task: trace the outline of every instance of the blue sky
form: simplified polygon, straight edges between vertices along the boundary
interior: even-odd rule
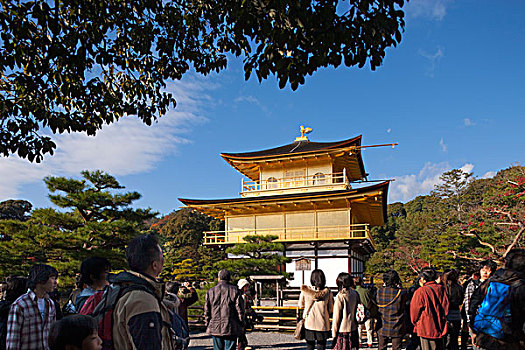
[[[14,157],[0,159],[0,201],[11,198],[28,199],[38,208],[50,205],[42,178],[48,175],[77,177],[82,169],[103,169],[116,176],[127,189],[139,191],[144,196],[136,205],[152,208],[164,214],[180,207],[177,197],[196,198],[225,198],[237,196],[242,176],[220,158],[220,152],[239,152],[263,149],[289,143],[298,135],[300,125],[312,127],[311,141],[335,141],[363,134],[363,145],[400,142],[396,148],[376,148],[363,151],[364,162],[371,179],[394,178],[388,201],[407,201],[420,194],[427,194],[437,182],[441,173],[454,168],[464,168],[479,177],[489,176],[516,163],[525,163],[525,69],[523,63],[525,51],[525,1],[472,1],[414,0],[406,8],[406,28],[401,45],[388,51],[384,64],[376,70],[343,67],[319,70],[296,91],[280,88],[273,77],[260,84],[253,78],[244,82],[241,60],[231,60],[227,69],[219,74],[205,77],[190,75],[168,86],[178,100],[178,106],[151,128],[143,125],[135,118],[129,117],[107,127],[94,138],[79,134],[58,135],[56,139],[59,148],[54,156],[37,165]]]

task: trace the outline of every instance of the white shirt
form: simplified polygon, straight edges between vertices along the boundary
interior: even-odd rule
[[[38,308],[43,318],[45,317],[45,299],[43,298],[38,298],[37,300]]]

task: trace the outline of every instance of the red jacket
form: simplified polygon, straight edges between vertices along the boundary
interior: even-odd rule
[[[438,339],[444,337],[447,333],[447,324],[446,317],[449,307],[449,301],[444,287],[432,281],[426,283],[424,286],[417,289],[414,294],[411,302],[410,311],[411,320],[414,325],[414,332],[420,337],[432,339]]]

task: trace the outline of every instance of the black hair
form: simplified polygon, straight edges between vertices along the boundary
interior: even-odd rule
[[[497,269],[497,265],[493,260],[489,259],[488,259],[480,262],[479,266],[479,270],[480,270],[484,267],[488,267],[491,271],[493,274]]]
[[[401,281],[399,275],[396,270],[391,269],[383,274],[383,281],[387,287],[391,287],[394,288],[398,287],[401,283]]]
[[[433,268],[427,267],[425,267],[420,271],[419,276],[420,278],[424,278],[426,282],[435,281],[437,277],[437,273],[436,272]]]
[[[82,261],[80,269],[81,277],[81,282],[88,285],[92,285],[94,282],[92,276],[98,279],[101,274],[109,270],[111,266],[109,261],[105,258],[101,257],[90,257]]]
[[[166,283],[166,292],[168,292],[176,295],[178,292],[181,285],[179,282],[173,281],[169,281],[167,282]]]
[[[457,270],[453,269],[447,269],[443,274],[443,278],[442,282],[444,286],[446,289],[448,295],[450,296],[452,292],[452,286],[454,285],[458,285],[459,273]]]
[[[348,289],[354,286],[354,284],[353,279],[349,273],[343,272],[341,274],[340,272],[336,280],[336,284],[338,288],[339,292],[340,291],[344,289]]]
[[[48,281],[50,277],[58,277],[58,271],[54,267],[44,264],[37,264],[30,269],[29,276],[27,283],[27,287],[32,290],[36,287],[37,284],[44,284]]]
[[[218,279],[222,281],[230,282],[231,280],[231,275],[230,271],[226,269],[223,269],[219,271],[218,275]]]
[[[27,291],[27,284],[28,278],[21,276],[9,276],[6,280],[5,296],[5,300],[13,303],[16,299]]]
[[[82,349],[82,342],[88,337],[97,332],[97,323],[93,317],[85,315],[75,314],[63,318],[52,325],[49,333],[48,344],[51,350],[64,350],[67,345],[74,346]]]
[[[511,249],[507,254],[505,258],[505,268],[516,271],[521,273],[525,273],[525,250],[523,249]]]
[[[157,237],[151,234],[139,236],[132,240],[128,245],[126,249],[126,258],[130,269],[135,272],[144,273],[148,269],[152,262],[159,260],[162,253],[159,250],[159,243]]]
[[[323,271],[319,269],[316,269],[312,271],[310,279],[311,285],[316,287],[320,289],[325,288],[326,284],[326,279],[325,275]]]

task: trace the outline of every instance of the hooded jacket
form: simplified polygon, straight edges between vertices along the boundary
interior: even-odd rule
[[[336,296],[334,300],[334,304],[332,328],[332,336],[335,338],[338,333],[348,333],[357,330],[358,325],[356,319],[356,312],[359,296],[355,290],[351,289],[341,289]]]
[[[327,288],[320,290],[314,287],[310,287],[302,284],[301,289],[301,293],[299,299],[299,307],[303,307],[303,317],[305,320],[305,328],[309,330],[318,331],[330,331],[331,329],[329,317],[333,311],[334,303],[333,293]]]
[[[511,326],[512,335],[510,335],[504,340],[499,340],[486,334],[480,333],[476,335],[476,345],[484,349],[490,350],[513,349],[525,349],[525,343],[525,276],[515,271],[507,269],[498,269],[492,277],[482,283],[480,287],[475,290],[471,298],[470,307],[468,311],[470,316],[470,321],[473,322],[478,309],[486,295],[490,282],[500,282],[511,285],[510,302],[511,315],[512,319]]]
[[[113,314],[113,340],[115,349],[144,350],[175,350],[171,327],[170,315],[166,306],[162,301],[164,294],[164,284],[157,282],[154,278],[132,271],[127,272],[122,272],[115,276],[110,282],[127,286],[137,284],[144,286],[149,289],[150,292],[143,290],[133,290],[123,295],[117,302]]]

